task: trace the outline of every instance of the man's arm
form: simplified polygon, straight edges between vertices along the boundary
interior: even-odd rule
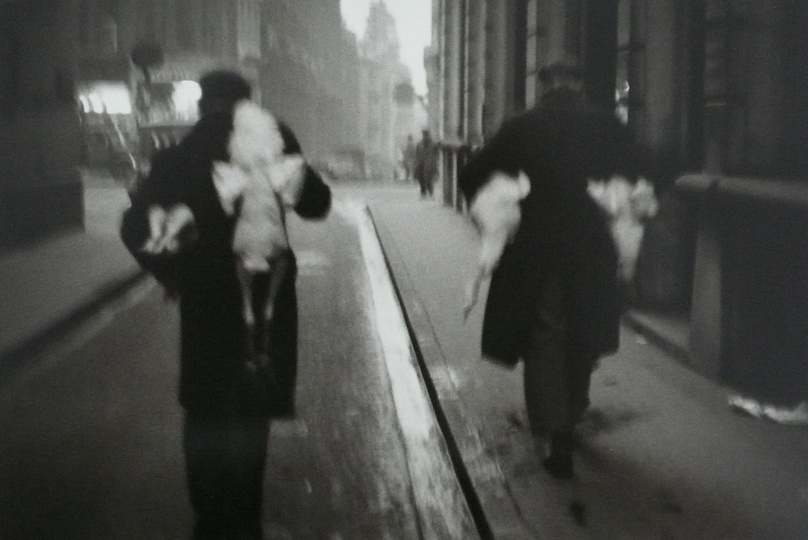
[[[176,184],[172,180],[175,164],[172,151],[168,150],[155,154],[150,172],[130,195],[132,205],[124,212],[120,228],[120,236],[127,249],[141,266],[150,273],[168,290],[177,291],[179,281],[179,269],[176,257],[166,254],[153,254],[146,249],[149,241],[153,234],[153,227],[150,221],[150,209],[159,208],[164,211],[178,203]]]
[[[469,161],[458,173],[458,185],[468,202],[471,203],[479,189],[489,180],[494,172],[498,171],[516,177],[519,171],[518,160],[518,147],[525,142],[520,140],[518,127],[514,119],[503,125],[493,138],[488,141],[482,148],[475,153]]]
[[[303,218],[312,219],[324,218],[329,212],[331,205],[331,189],[311,166],[305,163],[305,171],[302,178],[302,184],[297,201],[294,207],[295,212]],[[299,142],[290,128],[285,123],[279,123],[279,127],[284,143],[284,155],[289,156],[304,156]]]

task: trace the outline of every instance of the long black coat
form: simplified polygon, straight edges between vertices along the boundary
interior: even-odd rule
[[[534,321],[541,285],[550,271],[561,272],[568,318],[568,347],[592,357],[608,354],[618,348],[620,305],[616,280],[617,264],[615,248],[604,217],[586,191],[588,178],[606,178],[618,173],[635,179],[643,164],[628,131],[612,113],[591,108],[562,96],[509,120],[460,172],[457,182],[469,202],[495,169],[515,175],[521,169],[530,178],[531,192],[522,203],[522,221],[513,243],[506,247],[500,262],[492,277],[483,321],[482,350],[484,355],[509,365],[515,364],[527,349],[530,326]]]
[[[227,143],[232,127],[232,115],[217,113],[202,118],[188,135],[176,146],[155,155],[149,175],[132,195],[132,205],[125,215],[121,231],[124,242],[138,261],[164,285],[179,292],[181,324],[181,370],[179,395],[182,406],[192,413],[268,417],[293,415],[297,365],[297,305],[295,289],[296,268],[294,255],[275,303],[275,312],[270,331],[271,356],[278,375],[271,384],[245,370],[247,332],[242,313],[242,300],[232,246],[234,219],[223,211],[212,178],[212,161],[228,161]],[[167,205],[186,203],[193,213],[199,240],[175,257],[149,257],[138,250],[147,236],[146,208],[153,204]],[[322,218],[330,209],[331,191],[316,172],[309,168],[304,181],[302,196],[294,209],[303,218]],[[299,143],[288,128],[280,124],[286,154],[301,153]],[[258,286],[266,289],[266,280]]]

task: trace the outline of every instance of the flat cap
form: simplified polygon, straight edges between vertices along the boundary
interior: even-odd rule
[[[200,99],[205,100],[220,99],[236,101],[249,98],[251,94],[251,88],[249,82],[242,76],[234,71],[222,70],[218,70],[209,72],[202,76],[199,82],[202,94]]]

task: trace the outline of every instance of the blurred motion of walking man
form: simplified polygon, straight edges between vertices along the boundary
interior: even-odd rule
[[[438,147],[432,140],[429,130],[425,129],[422,132],[422,138],[415,147],[414,156],[414,175],[420,186],[420,194],[422,198],[431,198],[433,195],[434,181],[437,173],[438,161]]]
[[[132,205],[123,218],[121,236],[133,256],[169,291],[179,297],[181,324],[181,365],[179,400],[185,411],[183,442],[190,499],[197,517],[193,539],[263,539],[261,512],[270,418],[293,416],[297,361],[297,302],[295,292],[296,263],[292,254],[275,302],[275,310],[268,330],[273,374],[249,369],[247,345],[248,338],[233,246],[235,217],[224,209],[213,179],[214,162],[229,161],[228,143],[233,129],[233,114],[236,104],[249,98],[252,90],[244,78],[234,72],[216,71],[201,78],[200,120],[180,144],[154,155],[151,171],[132,196]],[[331,191],[318,175],[301,160],[301,147],[290,129],[281,123],[276,123],[283,147],[282,156],[296,159],[302,168],[284,201],[302,217],[313,219],[325,217],[330,207]],[[173,216],[180,216],[185,226],[175,241],[166,243],[162,249],[143,245],[154,226],[155,209],[166,208],[169,216],[161,226],[170,229]],[[268,274],[257,282],[258,292],[266,295]]]
[[[531,431],[540,442],[549,434],[550,452],[542,464],[555,478],[573,477],[573,431],[589,404],[590,376],[599,357],[618,350],[620,303],[618,288],[616,251],[607,220],[587,190],[590,179],[606,179],[619,174],[633,182],[639,177],[639,156],[628,131],[611,111],[599,110],[582,103],[580,72],[572,65],[556,63],[542,69],[539,76],[545,90],[538,106],[505,122],[501,129],[471,160],[459,175],[459,184],[474,214],[475,196],[502,172],[516,180],[522,171],[530,181],[530,191],[521,203],[521,221],[511,243],[506,247],[492,275],[483,322],[482,351],[485,356],[511,367],[523,358],[525,399]]]

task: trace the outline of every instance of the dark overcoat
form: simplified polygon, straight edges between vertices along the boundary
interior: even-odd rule
[[[513,243],[507,246],[491,280],[483,321],[482,351],[485,356],[509,365],[515,364],[525,353],[531,326],[534,322],[542,283],[550,271],[559,272],[562,278],[568,324],[567,347],[591,358],[614,352],[618,348],[620,304],[616,280],[617,264],[615,248],[605,219],[595,202],[587,195],[587,179],[607,178],[615,174],[636,178],[643,163],[626,127],[610,112],[592,108],[567,97],[560,96],[505,122],[499,131],[460,171],[458,183],[469,203],[492,172],[498,170],[512,174],[523,170],[531,182],[531,192],[521,204],[522,220]]]
[[[439,155],[439,149],[437,145],[434,141],[422,139],[416,146],[414,152],[414,178],[420,182],[433,182],[437,171]]]
[[[132,194],[132,204],[125,214],[121,231],[124,242],[136,259],[168,289],[177,291],[179,295],[181,324],[181,367],[179,396],[182,406],[191,413],[233,416],[277,417],[293,415],[297,365],[297,305],[295,288],[296,268],[293,256],[275,303],[275,311],[270,331],[271,356],[275,374],[270,378],[257,376],[245,368],[247,332],[242,313],[242,300],[232,246],[235,218],[226,214],[220,203],[212,178],[212,162],[229,160],[227,146],[233,123],[232,114],[214,113],[202,118],[180,143],[155,155],[150,173]],[[168,206],[179,203],[187,204],[193,213],[199,239],[175,256],[146,256],[139,249],[148,235],[146,209],[153,204]],[[301,197],[294,210],[302,217],[313,219],[324,217],[330,208],[331,191],[313,169],[308,168]],[[286,154],[301,153],[300,145],[289,128],[280,123]],[[264,279],[257,286],[264,294],[268,283]]]

